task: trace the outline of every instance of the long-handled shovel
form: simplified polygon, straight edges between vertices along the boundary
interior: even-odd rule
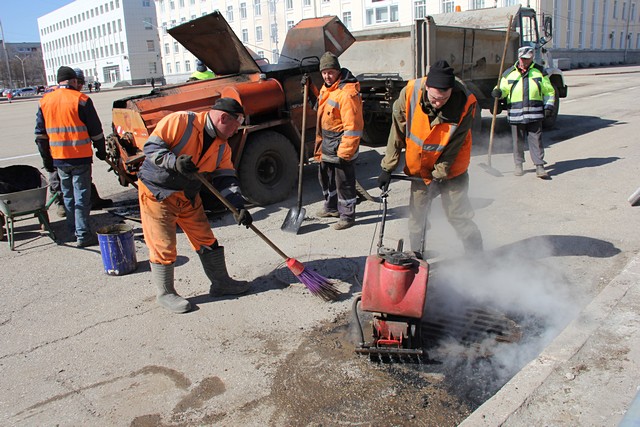
[[[487,163],[480,163],[479,165],[487,172],[492,175],[499,177],[503,176],[501,172],[491,166],[491,159],[494,135],[495,131],[495,125],[499,101],[499,99],[495,97],[494,102],[490,132]],[[509,24],[506,32],[503,53],[501,60],[500,69],[497,83],[497,87],[499,87],[504,67],[505,56],[507,51],[513,16],[509,16]]]
[[[259,230],[252,223],[249,227],[255,233],[285,260],[288,268],[307,288],[312,294],[318,296],[326,301],[335,300],[341,295],[339,291],[332,282],[313,270],[309,270],[300,262],[293,258],[289,257]],[[239,214],[238,210],[223,196],[219,192],[201,173],[194,174],[200,182],[231,211],[235,217]]]
[[[303,95],[302,122],[300,144],[299,174],[298,179],[298,186],[297,207],[290,209],[281,227],[281,230],[297,234],[302,223],[306,216],[306,209],[302,207],[303,175],[304,158],[305,148],[306,122],[306,115],[308,99],[308,81],[304,86]]]

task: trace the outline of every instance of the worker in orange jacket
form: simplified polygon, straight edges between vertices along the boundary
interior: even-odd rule
[[[178,295],[174,287],[174,265],[177,257],[176,244],[176,225],[180,226],[193,248],[198,254],[207,276],[211,281],[210,296],[234,295],[245,293],[250,287],[249,283],[232,279],[228,274],[225,262],[224,247],[220,246],[211,229],[203,208],[199,193],[202,184],[193,174],[198,173],[210,173],[215,177],[236,177],[231,157],[231,149],[226,140],[235,134],[244,120],[244,109],[235,99],[221,98],[207,111],[198,113],[190,112],[177,112],[167,115],[160,121],[143,147],[145,159],[139,172],[139,198],[143,231],[148,249],[153,282],[158,288],[157,302],[174,313],[184,313],[191,309],[190,302]],[[237,222],[248,227],[253,222],[250,213],[240,205],[239,213],[236,217]]]
[[[97,236],[92,232],[89,220],[91,205],[91,176],[93,152],[92,145],[96,148],[96,156],[101,160],[106,159],[105,141],[100,120],[90,98],[77,89],[77,75],[71,67],[61,66],[57,72],[58,89],[42,97],[36,117],[36,140],[46,171],[53,172],[56,168],[60,179],[60,185],[63,195],[67,223],[70,229],[75,232],[76,246],[81,248],[97,245]]]
[[[320,69],[324,82],[317,99],[317,126],[315,159],[319,161],[319,179],[325,200],[323,209],[316,214],[320,217],[340,217],[339,221],[333,227],[337,230],[347,229],[354,225],[357,199],[355,167],[355,161],[359,153],[359,147],[364,125],[362,103],[359,83],[349,70],[340,66],[338,59],[334,54],[327,52],[320,58]]]
[[[403,149],[405,153],[405,174],[420,179],[411,181],[410,213],[409,226],[411,248],[418,258],[422,258],[428,212],[433,198],[440,194],[444,210],[450,223],[463,243],[467,254],[482,251],[483,245],[480,231],[472,220],[474,213],[468,197],[468,168],[470,160],[472,142],[471,129],[477,101],[461,82],[455,79],[453,68],[445,61],[437,61],[430,68],[426,78],[410,81],[402,91],[393,106],[392,124],[385,155],[381,163],[382,171],[378,179],[379,188],[387,190],[391,179],[391,174],[398,164]]]

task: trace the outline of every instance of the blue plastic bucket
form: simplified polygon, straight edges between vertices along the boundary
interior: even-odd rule
[[[133,272],[137,266],[137,261],[135,251],[133,228],[127,225],[118,224],[118,225],[105,226],[97,230],[97,234],[105,273],[109,275],[124,275]]]

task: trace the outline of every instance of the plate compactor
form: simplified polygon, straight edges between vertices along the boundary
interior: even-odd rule
[[[366,261],[361,295],[356,297],[353,304],[353,313],[360,335],[360,342],[355,351],[360,354],[368,354],[372,360],[393,361],[421,361],[426,354],[422,347],[421,336],[421,321],[426,300],[429,266],[427,262],[416,257],[413,252],[403,252],[403,243],[401,239],[396,250],[383,247],[384,230],[387,211],[387,194],[386,190],[381,196],[383,207],[377,254],[368,256]],[[361,311],[373,313],[373,341],[365,342],[362,325],[358,312],[358,307]]]

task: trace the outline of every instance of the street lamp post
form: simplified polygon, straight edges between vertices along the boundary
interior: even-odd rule
[[[26,78],[24,66],[24,60],[27,58],[22,58],[17,55],[14,55],[16,58],[20,60],[22,68],[22,72],[23,76],[24,87],[27,87]]]
[[[11,71],[9,61],[8,54],[6,46],[6,41],[4,37],[3,28],[0,20],[0,34],[2,38],[2,42],[4,50],[7,68],[9,79],[9,88],[13,88],[13,85]]]

